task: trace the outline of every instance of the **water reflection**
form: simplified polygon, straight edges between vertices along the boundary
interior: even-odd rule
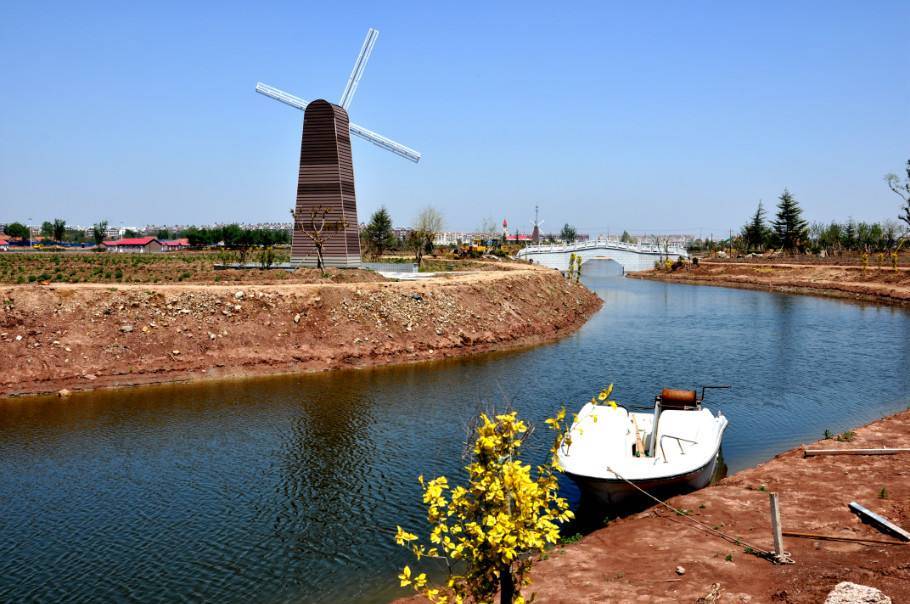
[[[385,532],[397,525],[422,526],[417,475],[456,475],[461,471],[467,422],[480,408],[514,406],[529,420],[538,424],[565,403],[573,410],[604,384],[617,380],[617,397],[626,404],[648,404],[661,387],[730,382],[733,390],[709,392],[707,404],[730,418],[723,449],[732,472],[831,430],[840,431],[904,407],[910,402],[910,318],[905,311],[812,298],[621,279],[613,262],[587,262],[583,279],[605,299],[604,309],[577,333],[550,345],[527,350],[409,367],[77,394],[68,399],[20,399],[0,404],[0,601],[179,600],[255,601],[383,601],[400,594],[393,576],[406,557]],[[532,461],[541,461],[551,441],[541,428],[527,445]],[[565,494],[577,505],[579,496],[569,480],[559,480]]]

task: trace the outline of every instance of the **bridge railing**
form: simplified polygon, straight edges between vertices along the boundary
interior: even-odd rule
[[[687,250],[678,246],[670,246],[667,250],[656,244],[636,244],[598,239],[570,244],[562,243],[547,244],[525,247],[516,254],[520,257],[531,254],[548,253],[562,253],[580,251],[588,249],[613,249],[642,254],[662,254],[672,256],[688,256]]]

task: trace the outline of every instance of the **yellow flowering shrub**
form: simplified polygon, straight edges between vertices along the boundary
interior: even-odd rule
[[[401,587],[410,587],[433,602],[491,602],[499,590],[504,603],[523,604],[522,588],[529,584],[528,572],[534,555],[559,539],[559,525],[573,517],[567,501],[559,495],[555,471],[560,470],[555,451],[564,433],[565,408],[545,422],[557,432],[547,465],[538,466],[535,471],[520,460],[520,449],[530,431],[528,426],[514,411],[490,417],[481,413],[472,435],[471,463],[466,467],[468,478],[467,486],[451,486],[444,476],[427,481],[419,477],[431,529],[426,544],[415,534],[398,527],[395,538],[398,544],[410,549],[418,560],[424,557],[445,559],[448,569],[448,580],[445,586],[431,586],[425,573],[416,574],[406,565],[399,576]]]

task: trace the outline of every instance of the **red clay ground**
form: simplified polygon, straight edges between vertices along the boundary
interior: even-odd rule
[[[361,283],[219,284],[88,284],[24,285],[0,287],[0,396],[242,375],[322,370],[427,360],[540,343],[560,337],[581,326],[601,305],[600,298],[582,286],[567,281],[558,272],[525,265],[499,265],[500,270],[470,273],[452,273],[441,278],[419,282],[391,282],[380,279]]]
[[[720,602],[772,602],[819,603],[839,581],[850,581],[879,588],[896,602],[910,602],[910,545],[872,545],[785,537],[783,542],[797,564],[780,566],[744,552],[744,548],[692,528],[691,522],[664,509],[653,509],[640,515],[617,521],[539,563],[532,574],[539,602],[680,602],[693,602],[709,593],[714,582],[724,591]],[[772,549],[768,495],[763,489],[779,493],[783,530],[883,540],[891,539],[863,523],[846,506],[854,500],[906,528],[910,528],[910,454],[887,456],[832,456],[803,458],[802,450],[794,450],[723,480],[718,485],[668,501],[676,508],[688,510],[695,518],[764,549]],[[816,444],[825,448],[887,447],[910,447],[910,409],[857,430],[853,442],[824,441]],[[678,565],[686,570],[681,577],[675,571]],[[879,498],[884,487],[887,498]]]
[[[690,266],[671,272],[657,270],[629,273],[629,277],[682,283],[724,286],[790,293],[804,293],[910,306],[910,269],[900,266],[897,271],[887,268],[869,268],[864,271],[861,267],[825,264],[772,264],[761,262],[701,261],[698,266]]]

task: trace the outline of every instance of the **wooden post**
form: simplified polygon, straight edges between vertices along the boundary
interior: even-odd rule
[[[769,493],[772,532],[774,552],[775,556],[779,561],[785,557],[783,547],[783,538],[780,517],[778,498],[777,493]]]

